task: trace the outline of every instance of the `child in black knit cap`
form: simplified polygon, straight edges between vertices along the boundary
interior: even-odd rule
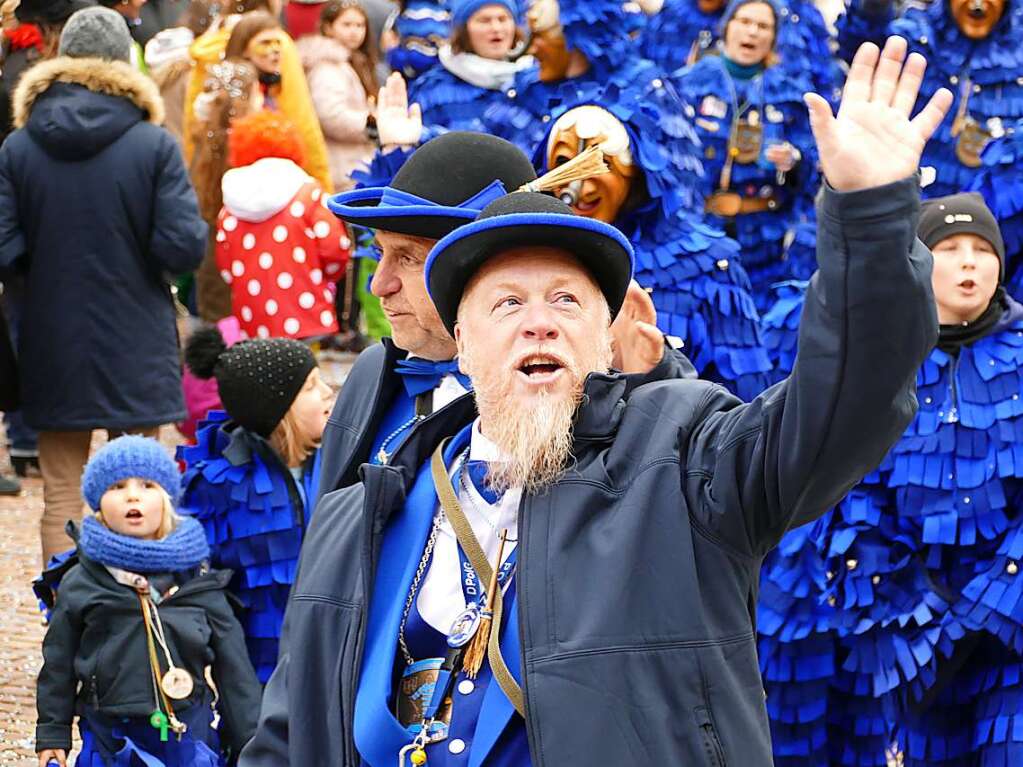
[[[299,341],[281,338],[246,340],[227,348],[217,327],[196,330],[186,346],[185,360],[192,373],[201,378],[215,378],[226,414],[214,410],[196,431],[197,445],[179,448],[179,459],[186,463],[182,512],[197,517],[205,527],[214,566],[231,568],[236,572],[230,587],[247,608],[242,620],[251,659],[261,682],[265,682],[275,666],[284,611],[319,481],[319,443],[333,403],[333,391],[322,381],[312,351]]]
[[[128,767],[139,763],[183,767],[219,767],[221,738],[228,754],[237,754],[254,732],[261,690],[245,651],[242,630],[224,591],[232,573],[208,569],[209,549],[199,523],[175,513],[173,504],[181,486],[177,466],[158,442],[129,435],[110,442],[89,461],[82,476],[82,494],[95,514],[84,518],[80,528],[69,522],[69,533],[77,542],[77,561],[62,570],[59,589],[52,615],[43,646],[44,664],[38,678],[36,747],[41,767],[52,760],[64,767],[71,744],[72,719],[78,714],[83,747],[77,763],[81,767]]]

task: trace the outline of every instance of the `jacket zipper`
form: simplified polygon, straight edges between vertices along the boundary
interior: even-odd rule
[[[532,764],[541,767],[544,763],[541,750],[538,746],[538,737],[529,715],[530,707],[528,697],[525,650],[526,646],[524,630],[526,625],[525,618],[527,614],[526,605],[527,598],[526,591],[521,582],[517,588],[519,648],[520,656],[519,660],[525,713],[524,721],[527,737],[527,742]],[[517,522],[518,554],[517,570],[520,578],[526,571],[528,555],[527,536],[527,497],[524,493],[520,502]]]
[[[701,731],[708,751],[712,758],[712,763],[713,767],[726,767],[725,757],[723,747],[712,723],[709,721],[701,725]]]
[[[946,415],[945,423],[957,423],[959,419],[958,412],[957,382],[957,377],[960,360],[960,356],[956,356],[952,365],[949,385],[951,402],[950,408]]]

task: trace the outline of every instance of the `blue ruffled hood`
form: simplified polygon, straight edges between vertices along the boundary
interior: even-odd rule
[[[114,567],[137,573],[167,573],[191,570],[210,558],[210,550],[202,527],[194,518],[184,517],[169,535],[160,540],[146,540],[117,534],[102,524],[98,518],[90,515],[83,520],[78,541],[79,549],[86,557],[103,565]]]
[[[582,52],[588,60],[595,75],[601,78],[609,75],[630,60],[640,57],[638,47],[629,34],[633,24],[632,14],[627,13],[621,0],[560,0],[560,18],[568,48]]]

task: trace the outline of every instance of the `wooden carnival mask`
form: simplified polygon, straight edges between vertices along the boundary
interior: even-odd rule
[[[559,118],[550,134],[547,149],[548,167],[553,168],[570,160],[592,145],[600,145],[611,173],[600,175],[556,189],[555,194],[571,206],[575,213],[611,224],[617,219],[633,188],[640,169],[635,163],[631,150],[629,137],[623,124],[609,112],[595,105],[587,105],[572,109]]]
[[[570,65],[570,56],[560,19],[560,8],[558,0],[532,0],[527,15],[527,20],[531,33],[531,42],[528,51],[536,58],[539,68],[540,81],[549,82],[565,79]]]
[[[971,39],[978,40],[986,38],[1001,18],[1005,10],[1006,0],[949,0],[949,10],[956,24],[964,35]]]

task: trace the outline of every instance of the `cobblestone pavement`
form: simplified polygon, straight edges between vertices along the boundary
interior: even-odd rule
[[[41,664],[41,644],[45,631],[38,605],[30,588],[31,581],[40,571],[39,524],[43,508],[42,480],[35,475],[22,480],[23,492],[17,497],[0,496],[0,767],[28,767],[38,764],[34,753],[35,699],[35,679]],[[321,368],[325,378],[335,389],[342,383],[354,359],[353,355],[326,355],[321,355]],[[173,427],[163,427],[160,440],[170,449],[182,439]],[[4,440],[0,439],[0,470],[6,475],[11,474]],[[94,449],[106,441],[99,431],[93,445]]]

